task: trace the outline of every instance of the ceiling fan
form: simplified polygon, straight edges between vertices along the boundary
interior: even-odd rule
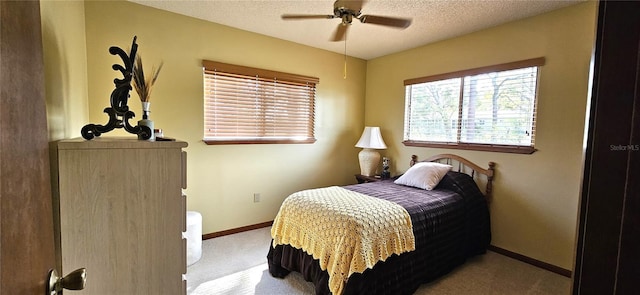
[[[327,19],[340,18],[341,22],[338,26],[331,41],[340,41],[345,40],[347,30],[353,19],[357,19],[362,23],[374,24],[405,29],[411,24],[411,19],[382,16],[370,15],[362,15],[361,12],[364,0],[353,1],[343,0],[336,0],[334,3],[333,15],[320,15],[298,14],[286,14],[282,15],[282,19],[287,20],[314,19]]]

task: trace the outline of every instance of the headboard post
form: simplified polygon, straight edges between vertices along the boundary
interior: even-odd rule
[[[486,191],[486,195],[489,200],[492,196],[492,184],[494,176],[495,170],[495,162],[490,162],[488,163],[489,167],[488,169],[490,173],[487,174],[487,180]]]
[[[414,165],[415,165],[415,162],[416,164],[418,158],[417,155],[413,155],[411,156],[410,167]]]

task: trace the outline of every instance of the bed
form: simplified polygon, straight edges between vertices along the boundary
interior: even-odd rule
[[[267,256],[269,271],[273,277],[282,278],[294,271],[301,273],[304,279],[314,283],[316,294],[412,294],[422,284],[433,280],[449,272],[473,256],[485,253],[491,239],[488,203],[491,197],[495,163],[490,162],[488,168],[483,168],[460,156],[449,154],[440,154],[418,162],[415,154],[411,160],[411,166],[403,175],[390,179],[360,184],[307,190],[294,193],[285,199],[275,219],[272,229],[272,242]],[[478,187],[484,187],[484,192]]]

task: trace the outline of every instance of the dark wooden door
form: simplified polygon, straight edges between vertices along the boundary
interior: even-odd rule
[[[600,1],[594,64],[594,74],[587,145],[585,155],[585,164],[573,288],[573,294],[638,294],[638,280],[640,276],[640,2],[630,1]]]
[[[39,1],[0,1],[0,219],[0,294],[28,294],[40,295],[45,293],[45,282],[49,270],[55,267],[54,232],[49,166],[48,137],[44,91],[44,83]]]

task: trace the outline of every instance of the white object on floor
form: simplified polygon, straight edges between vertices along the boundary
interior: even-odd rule
[[[193,211],[187,211],[187,229],[186,233],[187,251],[187,266],[192,265],[200,259],[202,255],[202,216],[199,212]]]

